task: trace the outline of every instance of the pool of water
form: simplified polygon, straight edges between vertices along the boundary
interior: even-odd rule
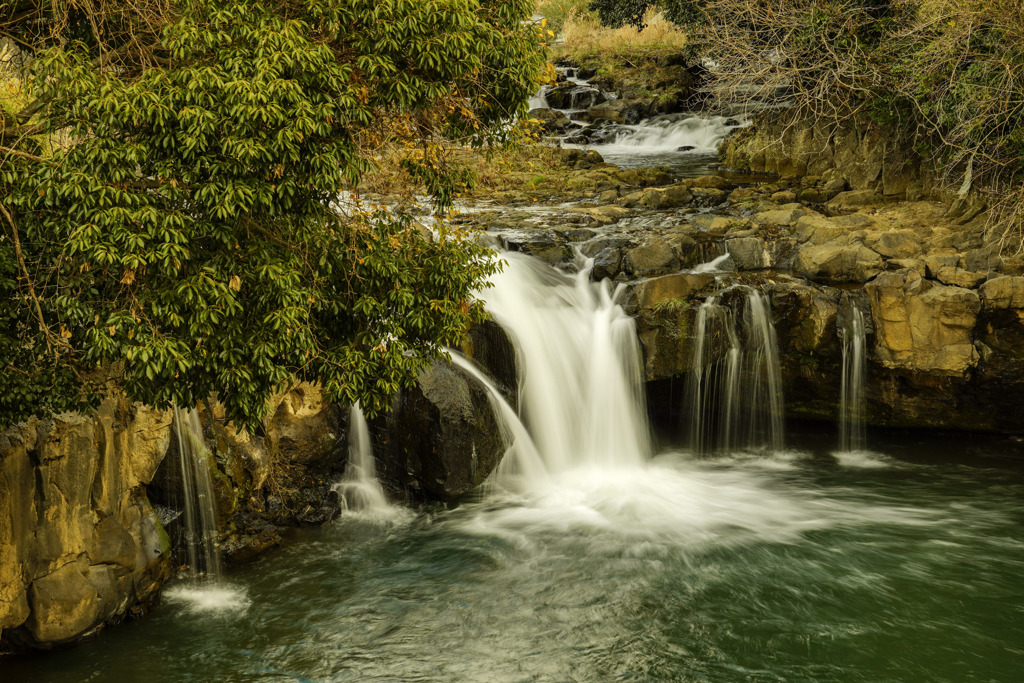
[[[1021,460],[965,439],[892,439],[877,452],[835,455],[828,450],[826,439],[805,438],[799,449],[767,455],[739,453],[702,460],[667,451],[640,467],[569,470],[530,490],[513,493],[496,489],[457,505],[396,512],[384,519],[348,516],[323,529],[296,531],[284,547],[228,575],[228,583],[213,589],[169,588],[150,617],[107,630],[97,638],[67,651],[0,661],[2,681],[610,681],[1017,681],[1024,670],[1024,490]],[[938,441],[946,451],[931,458]]]

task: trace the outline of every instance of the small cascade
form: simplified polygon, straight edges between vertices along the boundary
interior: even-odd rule
[[[640,465],[652,455],[642,384],[641,356],[634,323],[622,310],[608,284],[590,282],[591,260],[581,259],[578,274],[567,275],[530,256],[511,252],[501,255],[506,262],[503,272],[492,277],[492,287],[484,292],[488,310],[511,337],[518,357],[520,411],[535,448],[513,448],[510,468],[531,479],[587,466],[610,467]]]
[[[219,533],[211,473],[209,469],[210,454],[206,448],[200,418],[196,409],[187,412],[178,407],[174,407],[174,431],[177,439],[182,482],[184,530],[184,544],[187,556],[190,579],[217,582],[221,576],[220,556],[217,541]]]
[[[488,398],[498,420],[504,441],[508,446],[499,466],[498,473],[500,477],[521,476],[528,480],[536,480],[546,476],[547,471],[543,461],[528,431],[519,418],[516,412],[508,403],[489,377],[472,362],[457,352],[451,351],[451,357],[453,364],[469,373],[483,385],[487,392]]]
[[[866,332],[864,317],[860,309],[851,305],[849,316],[841,330],[842,342],[842,369],[840,411],[840,433],[839,448],[840,452],[863,451],[866,446],[866,433],[864,419],[864,393],[863,386],[865,370]]]
[[[687,404],[686,425],[689,431],[690,447],[694,453],[727,452],[743,449],[764,448],[777,452],[783,447],[783,399],[777,340],[767,298],[752,288],[733,288],[720,295],[709,298],[699,309],[695,325],[693,361],[686,388]]]
[[[391,509],[377,475],[367,421],[358,402],[350,408],[348,460],[342,480],[332,487],[339,495],[343,511],[381,511]]]

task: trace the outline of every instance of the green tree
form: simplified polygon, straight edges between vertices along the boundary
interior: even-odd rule
[[[469,236],[437,221],[432,234],[408,217],[361,204],[349,194],[381,145],[401,139],[409,144],[406,166],[426,182],[441,210],[467,181],[466,174],[445,164],[437,149],[447,141],[480,145],[503,140],[511,117],[522,111],[543,61],[535,30],[523,22],[534,5],[528,0],[193,0],[129,4],[92,0],[67,9],[56,3],[16,2],[0,20],[4,35],[26,46],[33,60],[22,84],[32,104],[5,108],[0,137],[0,362],[3,374],[0,423],[41,411],[80,407],[94,400],[103,381],[113,376],[131,398],[159,406],[188,405],[216,390],[233,420],[254,428],[265,414],[267,395],[296,379],[320,380],[330,400],[360,401],[371,414],[396,390],[411,383],[418,368],[458,341],[467,324],[483,316],[482,304],[472,296],[497,265]]]

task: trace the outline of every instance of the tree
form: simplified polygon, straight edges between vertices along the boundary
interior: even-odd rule
[[[361,403],[372,414],[399,388],[412,384],[416,370],[458,341],[467,324],[483,316],[482,304],[473,295],[497,265],[470,237],[438,221],[432,234],[406,216],[361,204],[345,193],[355,187],[380,144],[407,141],[406,167],[425,180],[441,210],[468,179],[444,161],[444,140],[480,145],[502,140],[512,116],[523,110],[543,61],[534,29],[523,22],[534,6],[529,0],[205,0],[57,3],[21,0],[0,16],[2,35],[23,45],[33,57],[21,86],[31,103],[5,109],[0,138],[0,327],[0,366],[3,370],[0,421],[88,404],[112,376],[129,397],[161,407],[193,404],[216,390],[233,420],[253,428],[260,423],[270,393],[297,379],[318,380],[330,400]]]

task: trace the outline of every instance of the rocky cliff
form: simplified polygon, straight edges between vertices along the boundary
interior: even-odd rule
[[[34,419],[0,433],[0,650],[55,646],[75,640],[145,608],[169,573],[169,541],[147,496],[146,487],[168,449],[171,438],[171,413],[131,405],[122,400],[108,399],[93,416],[61,415],[48,420]]]

